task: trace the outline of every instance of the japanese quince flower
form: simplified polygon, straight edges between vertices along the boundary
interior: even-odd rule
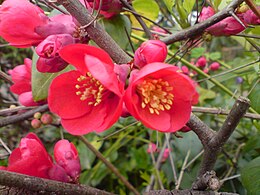
[[[107,53],[101,49],[91,46],[80,44],[73,44],[64,47],[59,53],[64,60],[73,65],[77,69],[62,74],[56,77],[52,82],[50,86],[48,99],[50,110],[61,117],[61,123],[68,132],[75,135],[82,135],[94,131],[101,132],[107,129],[115,123],[120,116],[122,111],[124,86],[122,82],[120,82],[114,70],[114,63]]]
[[[18,47],[29,47],[37,44],[45,38],[35,32],[36,27],[44,25],[48,23],[49,19],[44,13],[44,11],[38,7],[32,4],[27,0],[5,0],[0,8],[0,36],[12,45]]]
[[[139,48],[135,51],[134,59],[134,63],[137,67],[141,68],[147,64],[154,62],[162,62],[166,59],[167,55],[167,48],[166,44],[159,40],[150,40],[143,42]]]
[[[245,29],[237,20],[232,17],[228,17],[215,24],[206,29],[206,31],[215,36],[228,36],[237,34],[241,32]],[[215,14],[215,12],[213,8],[209,7],[203,7],[203,8],[199,17],[199,22],[201,22],[207,19],[213,15]],[[240,19],[243,23],[243,19],[241,18]]]
[[[64,69],[68,64],[68,63],[61,59],[59,55],[59,51],[65,46],[74,43],[74,41],[73,37],[69,34],[58,34],[56,35],[51,35],[49,36],[37,46],[36,51],[36,53],[40,56],[37,62],[36,66],[38,71],[41,72],[47,72],[51,73],[58,72]]]
[[[11,76],[12,80],[14,83],[10,88],[11,91],[16,94],[19,95],[19,101],[22,105],[27,106],[35,106],[40,104],[38,103],[33,100],[31,84],[31,74],[32,62],[30,59],[26,58],[24,59],[24,63],[25,64],[16,66],[13,70],[9,70],[8,72]]]
[[[127,109],[136,119],[141,121],[146,127],[163,132],[175,132],[182,128],[186,124],[190,117],[192,104],[198,102],[198,94],[195,89],[195,85],[190,78],[180,72],[178,68],[168,64],[160,63],[151,63],[143,67],[139,72],[135,72],[130,78],[130,82],[125,94],[124,98]]]
[[[11,154],[9,158],[9,164],[7,168],[5,169],[8,171],[15,172],[32,176],[44,178],[49,178],[48,171],[53,165],[53,162],[51,157],[47,152],[39,138],[33,133],[29,133],[25,138],[22,138],[18,148],[14,149]]]

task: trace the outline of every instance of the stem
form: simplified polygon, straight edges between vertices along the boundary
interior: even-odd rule
[[[99,151],[95,149],[92,145],[85,137],[81,136],[77,137],[95,154],[113,173],[123,182],[128,189],[132,191],[135,195],[139,195],[139,193],[127,180],[118,170],[115,166],[106,159]]]

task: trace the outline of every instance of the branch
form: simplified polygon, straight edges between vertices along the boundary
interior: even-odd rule
[[[227,17],[231,16],[231,12],[232,14],[235,10],[244,0],[233,0],[230,4],[221,11],[217,13],[208,19],[204,21],[193,26],[171,35],[160,40],[166,43],[168,45],[178,41],[181,41],[190,38],[194,38],[200,35],[204,32],[205,29],[222,20]]]
[[[188,190],[171,190],[173,191],[165,190],[153,190],[155,191],[150,191],[143,194],[146,195],[217,195],[215,194],[222,195],[240,195],[236,193],[232,193],[222,192],[217,193],[214,191],[204,191]]]
[[[7,186],[11,188],[18,188],[19,190],[23,190],[25,189],[30,192],[35,192],[35,194],[49,195],[50,194],[60,195],[64,194],[83,195],[83,194],[94,195],[98,194],[101,195],[112,195],[112,193],[111,193],[87,186],[83,185],[79,185],[66,183],[35,177],[19,174],[17,173],[0,170],[0,185],[5,186]]]
[[[44,112],[48,110],[48,105],[43,105],[31,110],[21,114],[18,114],[10,116],[0,119],[0,127],[1,127],[14,123],[22,121],[31,117],[37,112]]]
[[[77,0],[57,0],[58,3],[64,6],[69,13],[83,26],[87,25],[86,30],[89,36],[98,46],[106,51],[116,63],[121,64],[131,61],[131,59],[120,47],[103,28],[97,22],[91,23],[93,19],[93,18],[86,8]]]
[[[226,115],[228,115],[230,111],[228,110],[224,110],[220,108],[215,108],[201,107],[197,107],[193,106],[192,108],[192,112],[206,113],[209,114]],[[243,116],[246,118],[255,119],[260,120],[260,114],[247,113]]]
[[[244,97],[239,97],[236,101],[232,108],[223,125],[220,130],[216,133],[212,133],[210,129],[206,125],[201,124],[199,119],[193,115],[187,125],[194,130],[194,131],[198,136],[202,143],[205,151],[199,172],[197,181],[193,183],[192,189],[201,190],[205,190],[208,186],[208,185],[203,178],[207,172],[213,170],[214,166],[217,159],[217,156],[220,151],[237,126],[239,122],[246,112],[250,105],[250,101]]]

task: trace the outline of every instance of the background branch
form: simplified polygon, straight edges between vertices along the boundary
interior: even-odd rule
[[[49,110],[48,105],[44,105],[42,106],[36,107],[36,108],[21,114],[18,114],[10,116],[0,119],[0,127],[1,127],[14,123],[22,121],[27,119],[31,117],[33,117],[33,115],[37,112],[44,112]]]
[[[186,29],[180,31],[176,33],[162,39],[160,40],[166,43],[168,45],[178,41],[180,41],[191,38],[195,38],[203,33],[205,29],[222,20],[229,16],[231,16],[231,13],[235,11],[235,9],[245,0],[233,0],[230,4],[221,11],[217,13],[208,19],[204,21]]]

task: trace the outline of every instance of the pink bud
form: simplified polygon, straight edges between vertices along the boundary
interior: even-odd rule
[[[220,64],[218,62],[214,62],[209,66],[210,70],[215,71],[219,69],[220,68]]]
[[[208,68],[204,68],[203,71],[204,73],[208,74],[209,70]]]
[[[74,145],[67,140],[61,140],[55,144],[54,151],[54,156],[57,163],[59,165],[63,168],[70,177],[70,180],[75,182],[78,180],[80,173],[80,163],[78,153]]]
[[[60,165],[56,164],[54,165],[48,170],[48,174],[50,179],[62,182],[69,182],[70,180],[70,179],[65,170]]]
[[[189,70],[187,66],[182,66],[181,69],[184,74],[189,74]]]
[[[206,66],[207,60],[203,55],[202,57],[201,57],[198,59],[196,64],[197,66],[202,68]]]
[[[243,17],[243,18],[245,22],[245,23],[249,24],[256,25],[260,24],[260,18],[258,18],[252,10],[247,10],[243,15],[242,13]],[[257,10],[260,10],[260,6],[256,7],[259,9]]]
[[[129,64],[119,64],[121,65],[115,64],[114,66],[114,70],[120,81],[122,81],[122,83],[125,83],[130,72],[130,68]]]
[[[167,56],[167,48],[166,44],[159,40],[149,40],[144,42],[143,42],[139,48],[135,51],[134,59],[134,63],[137,67],[141,68],[147,64],[154,62],[164,62]]]
[[[152,143],[149,143],[147,150],[147,153],[152,153],[157,152],[158,149],[157,148],[156,144]]]
[[[41,124],[42,124],[40,120],[38,119],[33,119],[31,122],[31,126],[35,129],[40,128]]]
[[[165,162],[169,156],[170,152],[170,149],[168,148],[166,148],[163,153],[163,156],[161,162]]]
[[[64,61],[61,57],[57,56],[56,57],[50,58],[45,58],[39,57],[38,61],[37,62],[36,67],[39,72],[46,73],[53,73],[58,72],[62,70],[67,67],[68,63]]]
[[[215,14],[215,12],[213,8],[211,7],[203,7],[203,8],[199,16],[199,17],[198,21],[201,22],[207,19]]]
[[[41,120],[42,123],[46,125],[47,124],[51,124],[53,120],[51,115],[50,114],[46,114],[46,113],[42,115],[40,120]]]

